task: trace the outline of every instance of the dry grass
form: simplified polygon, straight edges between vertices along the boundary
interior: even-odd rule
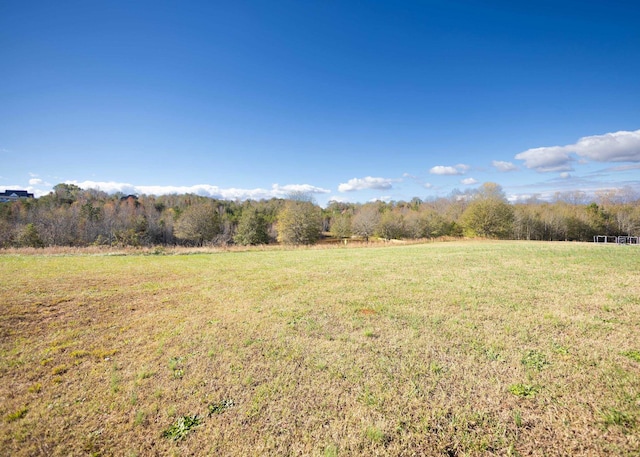
[[[471,455],[637,455],[640,443],[640,250],[636,247],[554,243],[497,242],[451,243],[360,249],[260,250],[189,255],[0,255],[0,417],[0,449],[11,455]]]

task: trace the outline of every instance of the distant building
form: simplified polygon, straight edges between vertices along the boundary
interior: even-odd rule
[[[7,202],[16,201],[20,199],[34,198],[34,194],[24,190],[7,190],[0,194],[0,202]]]

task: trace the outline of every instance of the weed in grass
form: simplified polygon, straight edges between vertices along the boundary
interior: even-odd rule
[[[567,355],[569,354],[569,350],[567,347],[553,341],[552,345],[552,349],[554,353],[562,355]]]
[[[429,365],[429,369],[433,374],[438,375],[444,372],[445,367],[437,362],[438,361],[431,361]]]
[[[134,420],[134,425],[138,426],[143,425],[146,421],[146,415],[144,411],[140,410],[139,409],[136,413]]]
[[[208,413],[209,417],[215,414],[221,414],[226,410],[234,406],[235,402],[231,399],[223,399],[222,401],[218,402],[208,405]]]
[[[184,359],[183,357],[171,357],[169,361],[169,366],[170,370],[174,371],[180,368]]]
[[[163,431],[162,436],[169,439],[176,441],[182,440],[198,426],[201,424],[202,420],[196,415],[192,416],[183,416],[178,418],[170,427]]]
[[[83,449],[87,452],[92,456],[97,456],[101,454],[98,452],[93,452],[96,446],[96,442],[103,433],[105,428],[99,428],[101,429],[94,430],[88,433],[83,441]]]
[[[60,375],[65,373],[68,371],[68,367],[64,365],[59,365],[51,369],[51,371],[52,375]]]
[[[535,369],[536,371],[540,371],[544,368],[550,364],[547,360],[544,354],[535,350],[529,350],[525,354],[520,362],[528,368]]]
[[[31,393],[37,393],[41,392],[42,388],[42,384],[40,382],[36,382],[29,387],[28,390]]]
[[[324,449],[323,453],[324,457],[337,457],[338,455],[338,449],[336,445],[334,444],[328,444]]]
[[[25,406],[13,412],[6,415],[4,420],[8,423],[16,421],[22,418],[27,414],[28,410],[29,409]]]
[[[539,387],[531,385],[519,383],[509,386],[509,392],[517,396],[524,397],[534,397],[538,393]]]
[[[142,380],[150,378],[156,373],[144,367],[138,372],[137,378],[138,380]]]
[[[365,405],[369,406],[373,406],[377,404],[377,400],[375,396],[370,390],[367,386],[365,389],[361,394],[359,397],[359,401]]]
[[[637,362],[640,362],[640,351],[636,350],[630,350],[620,353],[623,355]]]
[[[274,393],[274,386],[267,384],[261,384],[255,388],[254,393],[249,410],[247,412],[247,417],[254,417],[260,414],[263,409],[267,406],[271,399]]]
[[[185,373],[183,368],[182,363],[184,359],[183,357],[172,357],[169,361],[169,367],[172,372],[172,374],[175,379],[179,379],[183,378]]]
[[[110,380],[110,386],[112,393],[115,393],[119,392],[120,388],[120,381],[121,379],[119,374],[118,373],[118,369],[116,365],[115,364],[112,368]]]
[[[365,432],[366,437],[371,441],[375,443],[382,444],[386,442],[388,438],[384,431],[378,427],[372,426],[368,426]]]
[[[364,332],[364,336],[370,338],[375,338],[376,336],[375,332],[371,329],[366,329]]]
[[[71,352],[70,355],[73,358],[80,358],[88,356],[90,354],[89,351],[83,350],[75,350]]]
[[[636,421],[634,416],[628,413],[613,408],[609,408],[602,411],[601,414],[603,416],[604,424],[608,426],[616,425],[626,427],[630,427],[634,425]]]
[[[45,366],[51,363],[54,360],[51,358],[45,358],[40,361],[40,364],[41,366]]]
[[[253,338],[247,338],[242,342],[243,347],[248,347],[252,345],[255,341]]]
[[[184,370],[182,369],[177,369],[173,371],[173,377],[176,379],[182,379],[184,376]]]
[[[91,355],[93,355],[96,359],[108,361],[112,358],[111,357],[117,353],[117,349],[106,350],[108,349],[96,349],[92,351],[91,350]]]
[[[138,372],[138,380],[140,381],[144,379],[148,379],[154,375],[155,373],[154,371],[148,370],[145,368],[144,368]]]
[[[498,351],[491,347],[484,349],[484,352],[487,358],[492,361],[502,362],[504,359],[499,351]]]
[[[513,414],[514,420],[516,427],[521,428],[524,424],[521,413],[519,410],[515,410]]]

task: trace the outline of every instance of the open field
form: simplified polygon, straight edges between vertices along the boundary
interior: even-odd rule
[[[453,242],[449,243],[350,249],[248,251],[185,255],[74,255],[70,256],[0,255],[0,448],[5,455],[322,455],[638,455],[640,444],[640,248],[628,246],[521,242]]]

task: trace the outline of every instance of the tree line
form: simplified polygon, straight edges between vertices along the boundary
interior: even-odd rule
[[[158,196],[111,194],[92,189],[83,189],[71,184],[57,184],[51,193],[39,198],[0,203],[0,247],[86,246],[91,245],[126,246],[181,245],[192,246],[215,245],[253,245],[274,243],[299,244],[312,244],[327,236],[333,239],[424,239],[442,237],[478,237],[498,239],[591,241],[595,235],[625,236],[640,236],[640,198],[630,189],[599,193],[594,200],[581,192],[557,194],[551,202],[532,198],[525,202],[509,203],[500,186],[494,183],[485,183],[477,189],[464,192],[454,191],[449,196],[423,200],[416,197],[409,201],[385,202],[379,201],[361,204],[332,201],[323,209],[306,194],[294,194],[285,199],[234,201],[213,199],[192,194]]]

